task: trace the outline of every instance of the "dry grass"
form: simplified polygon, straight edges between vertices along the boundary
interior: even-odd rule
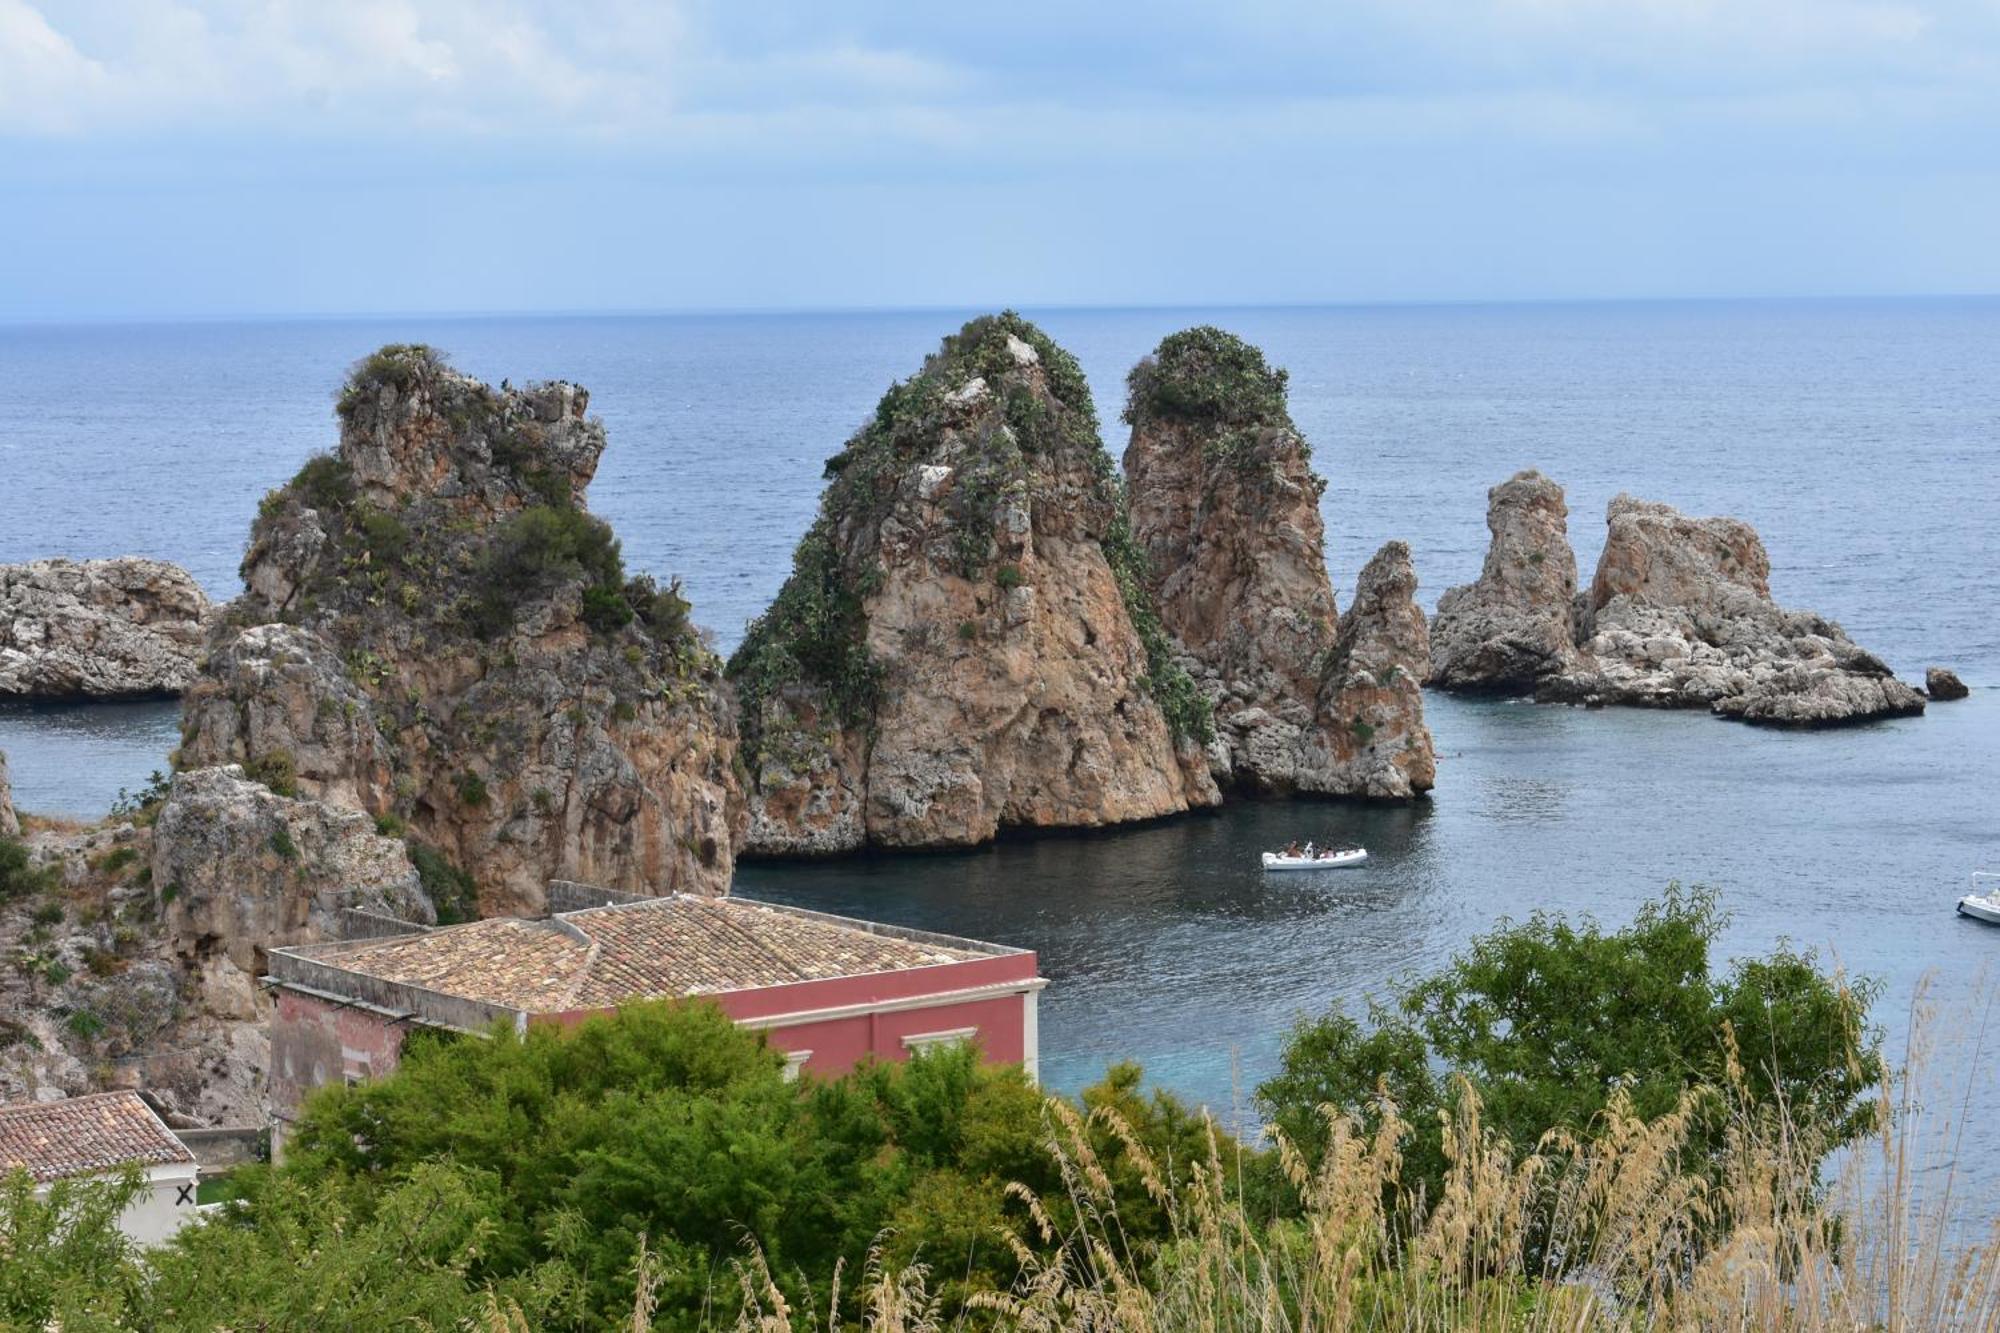
[[[1524,1153],[1488,1131],[1468,1087],[1445,1130],[1449,1170],[1436,1200],[1403,1188],[1399,1147],[1409,1126],[1387,1105],[1375,1133],[1330,1108],[1331,1145],[1315,1167],[1278,1141],[1285,1173],[1305,1205],[1301,1217],[1260,1226],[1233,1199],[1234,1145],[1211,1127],[1209,1156],[1182,1180],[1170,1181],[1113,1111],[1084,1116],[1066,1101],[1048,1102],[1050,1148],[1061,1167],[1067,1196],[1058,1208],[1015,1186],[1024,1234],[1010,1237],[1021,1271],[1010,1291],[975,1295],[964,1313],[945,1321],[921,1264],[893,1273],[872,1265],[861,1288],[865,1327],[884,1333],[926,1333],[947,1327],[1190,1333],[1340,1333],[1345,1330],[1606,1333],[1627,1330],[1927,1331],[2000,1329],[2000,1227],[1993,1198],[1968,1200],[1953,1186],[1965,1125],[1937,1121],[1916,1095],[1924,1052],[1913,1049],[1911,1066],[1878,1091],[1876,1132],[1864,1151],[1849,1151],[1830,1186],[1819,1179],[1827,1152],[1778,1110],[1751,1108],[1738,1089],[1690,1094],[1673,1113],[1645,1123],[1620,1098],[1587,1141],[1554,1134]],[[1127,1243],[1109,1176],[1092,1147],[1091,1127],[1110,1132],[1138,1167],[1146,1192],[1172,1217],[1173,1240],[1146,1254]],[[772,1333],[839,1325],[837,1292],[827,1319],[791,1310],[755,1251],[740,1267],[743,1303],[738,1329]],[[1689,1162],[1694,1118],[1721,1095],[1731,1120],[1722,1163]]]

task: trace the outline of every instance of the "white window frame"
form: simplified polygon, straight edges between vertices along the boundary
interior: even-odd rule
[[[909,1034],[902,1037],[901,1042],[905,1050],[912,1053],[944,1046],[960,1045],[970,1041],[978,1036],[978,1029],[975,1025],[955,1029]]]

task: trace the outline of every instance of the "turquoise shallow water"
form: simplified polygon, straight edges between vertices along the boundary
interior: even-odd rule
[[[1739,954],[1789,938],[1886,983],[1878,1017],[1895,1033],[1923,987],[1944,1011],[1934,1028],[1944,1064],[1969,1055],[2000,932],[1954,918],[1950,906],[1972,868],[2000,865],[2000,690],[1923,717],[1813,736],[1754,731],[1697,715],[1579,711],[1433,697],[1428,706],[1441,758],[1436,799],[1414,810],[1266,803],[1101,835],[1012,840],[977,853],[744,867],[739,891],[1036,947],[1052,980],[1042,1011],[1045,1070],[1066,1088],[1129,1056],[1175,1087],[1227,1110],[1268,1070],[1292,1016],[1380,992],[1397,976],[1433,966],[1499,918],[1545,908],[1620,920],[1669,880],[1715,885],[1733,916],[1724,945]],[[1580,567],[1594,567],[1606,501],[1620,489],[1754,522],[1770,547],[1778,598],[1831,615],[1908,677],[1946,661],[1977,685],[2000,686],[2000,301],[1911,301],[1217,311],[1055,311],[1039,318],[1086,363],[1115,453],[1122,372],[1164,333],[1196,321],[1222,322],[1292,369],[1294,410],[1331,482],[1324,504],[1335,588],[1387,537],[1411,541],[1426,599],[1478,572],[1486,486],[1534,464],[1568,485]],[[332,439],[331,400],[343,366],[384,340],[429,339],[491,379],[564,375],[588,385],[612,438],[591,502],[618,527],[633,567],[685,576],[700,619],[728,646],[779,585],[820,489],[820,462],[960,315],[906,314],[707,318],[401,320],[0,330],[0,560],[137,551],[178,559],[224,596],[258,497]],[[161,763],[177,732],[173,706],[0,711],[0,735],[24,807],[90,815]],[[1375,853],[1365,871],[1265,881],[1254,853],[1298,834],[1363,840]],[[2000,1077],[1989,1060],[1972,1091],[1975,1120],[2000,1117]],[[1968,1161],[1972,1184],[2000,1197],[2000,1167]]]

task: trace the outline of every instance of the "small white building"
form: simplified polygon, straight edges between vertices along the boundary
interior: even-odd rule
[[[194,1156],[135,1092],[119,1091],[43,1103],[26,1103],[0,1107],[0,1177],[25,1169],[44,1196],[55,1182],[69,1178],[112,1175],[130,1163],[140,1168],[148,1183],[120,1219],[121,1229],[136,1242],[153,1245],[172,1236],[181,1225],[197,1216],[198,1165]]]

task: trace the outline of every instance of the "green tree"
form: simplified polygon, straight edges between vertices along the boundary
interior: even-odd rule
[[[1405,1179],[1435,1184],[1441,1172],[1438,1120],[1459,1074],[1480,1094],[1486,1122],[1525,1150],[1551,1131],[1589,1132],[1616,1086],[1626,1089],[1637,1112],[1649,1119],[1669,1111],[1688,1088],[1739,1089],[1752,1112],[1786,1115],[1797,1129],[1829,1149],[1852,1141],[1870,1127],[1867,1093],[1882,1077],[1879,1037],[1865,1023],[1875,984],[1845,982],[1820,970],[1814,955],[1781,947],[1766,958],[1741,961],[1719,976],[1710,957],[1724,922],[1711,892],[1673,887],[1616,932],[1542,913],[1479,938],[1443,972],[1408,987],[1364,1026],[1340,1012],[1301,1023],[1288,1039],[1279,1074],[1258,1088],[1265,1117],[1313,1154],[1323,1141],[1322,1104],[1367,1114],[1374,1097],[1386,1094],[1415,1128]],[[1711,1156],[1722,1152],[1726,1109],[1717,1098],[1698,1144]]]

